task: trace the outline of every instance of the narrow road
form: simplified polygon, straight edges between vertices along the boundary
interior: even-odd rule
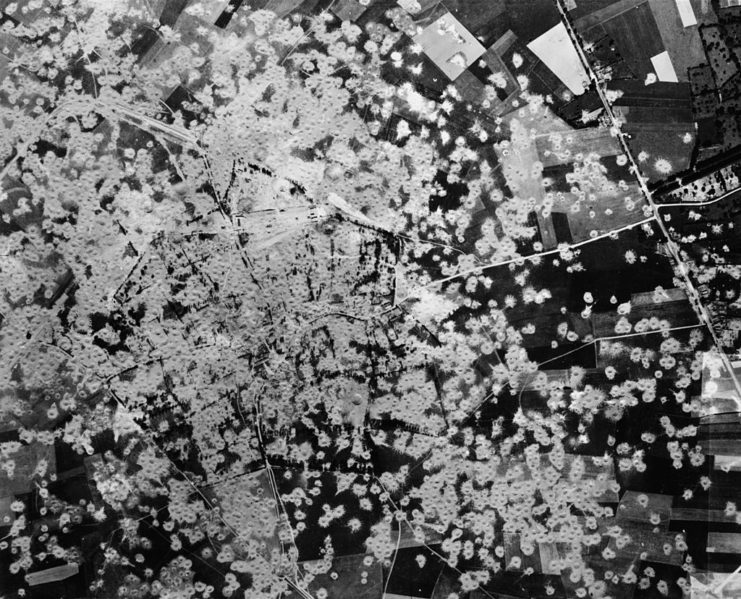
[[[701,301],[700,296],[689,276],[688,270],[681,258],[677,244],[671,238],[645,179],[641,175],[638,165],[630,150],[625,133],[621,130],[621,124],[614,112],[610,103],[607,99],[604,82],[599,79],[589,61],[568,15],[564,0],[555,0],[562,21],[585,69],[594,85],[624,153],[628,159],[631,171],[634,175],[644,198],[652,212],[657,225],[666,243],[671,258],[675,261],[676,271],[684,283],[689,300],[700,320],[706,327],[721,358],[733,382],[738,399],[737,403],[741,406],[741,385],[728,356],[722,349],[719,338],[713,327],[712,320],[708,311]]]

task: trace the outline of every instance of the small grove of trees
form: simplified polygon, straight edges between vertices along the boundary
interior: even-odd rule
[[[147,5],[90,2],[51,2],[30,25],[3,24],[5,35],[16,43],[2,88],[3,147],[2,374],[2,418],[19,430],[19,440],[1,444],[3,467],[10,476],[18,453],[28,444],[69,447],[92,475],[92,495],[73,499],[40,466],[31,472],[49,522],[38,528],[21,502],[5,543],[13,577],[56,560],[95,564],[99,596],[225,596],[268,597],[315,592],[313,578],[330,571],[334,549],[352,547],[389,566],[405,529],[422,545],[435,536],[462,592],[487,584],[516,563],[505,563],[505,534],[526,557],[546,542],[564,548],[556,563],[584,593],[596,583],[585,556],[604,539],[595,523],[611,517],[603,499],[618,484],[593,469],[645,470],[645,451],[661,437],[679,466],[699,462],[690,429],[673,426],[670,418],[685,413],[701,371],[703,336],[698,330],[675,332],[667,319],[630,317],[630,303],[614,301],[615,334],[601,340],[570,321],[562,296],[539,281],[581,271],[585,249],[567,248],[541,256],[530,213],[553,207],[527,195],[543,166],[507,164],[505,186],[497,157],[530,151],[537,131],[526,128],[549,108],[543,97],[523,91],[524,109],[491,122],[452,85],[432,104],[408,85],[393,86],[382,75],[383,68],[429,69],[395,26],[401,7],[364,29],[322,13],[301,22],[258,11],[235,16],[236,35],[198,24],[198,4],[182,15],[195,37],[159,25]],[[547,372],[550,364],[582,346],[596,345],[609,366],[601,373],[574,366],[561,378]],[[153,26],[174,57],[153,67],[135,53],[136,35]],[[591,159],[566,179],[577,197],[613,186]],[[173,77],[188,84],[193,98],[175,115],[164,112],[157,85]],[[529,340],[536,332],[567,348],[540,363],[528,357]],[[644,414],[646,431],[633,438],[617,425],[630,414]],[[306,574],[307,547],[323,545],[323,561]],[[466,183],[461,198],[446,197],[445,183]],[[673,406],[661,421],[653,410],[657,397]],[[501,74],[493,74],[481,98],[494,97]],[[595,298],[585,293],[581,319],[588,320]],[[482,204],[492,207],[483,223],[475,215]],[[541,326],[537,312],[561,315]]]

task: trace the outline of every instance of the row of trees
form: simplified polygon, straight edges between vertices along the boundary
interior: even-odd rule
[[[6,472],[27,443],[70,448],[93,474],[90,497],[68,498],[52,475],[33,469],[45,521],[39,528],[29,505],[19,505],[4,548],[19,586],[23,573],[60,560],[93,568],[98,596],[214,596],[277,597],[284,593],[323,596],[315,581],[331,570],[334,551],[369,553],[369,564],[391,565],[403,533],[411,531],[420,547],[436,538],[461,593],[487,584],[505,569],[505,535],[515,535],[525,556],[542,544],[559,545],[558,566],[579,589],[597,588],[584,556],[604,539],[591,523],[610,517],[603,500],[616,483],[592,474],[620,456],[620,470],[642,469],[648,446],[684,439],[672,452],[680,467],[694,458],[691,434],[658,432],[657,396],[679,415],[697,390],[704,343],[700,330],[657,318],[599,340],[559,306],[565,292],[545,284],[583,270],[590,246],[543,251],[531,215],[544,207],[529,192],[543,165],[507,162],[503,181],[501,157],[529,152],[548,102],[525,90],[506,120],[466,101],[452,85],[432,104],[412,88],[387,83],[382,68],[431,68],[394,25],[400,8],[362,29],[325,12],[309,18],[281,19],[266,11],[239,11],[230,34],[200,24],[193,39],[160,24],[144,3],[49,2],[29,25],[5,21],[4,34],[16,44],[2,88],[3,160],[2,344],[2,419],[20,432],[19,440],[0,444]],[[567,178],[575,196],[620,189],[593,157],[586,157]],[[602,373],[574,367],[561,377],[545,371],[582,347],[597,347],[610,366]],[[153,26],[174,57],[154,67],[135,53],[137,35]],[[175,77],[188,84],[193,100],[169,115],[154,84]],[[537,334],[553,340],[552,355],[537,362],[528,355],[528,339]],[[639,435],[619,424],[638,415],[647,418]],[[654,248],[650,234],[631,232],[627,242]],[[584,296],[585,322],[602,290]],[[502,74],[493,74],[481,97],[495,93]],[[198,22],[198,4],[180,16],[185,23]],[[321,546],[323,562],[300,567]],[[452,184],[463,182],[464,192],[446,195]],[[492,207],[484,221],[475,214],[481,206]],[[538,316],[561,313],[558,323]]]

